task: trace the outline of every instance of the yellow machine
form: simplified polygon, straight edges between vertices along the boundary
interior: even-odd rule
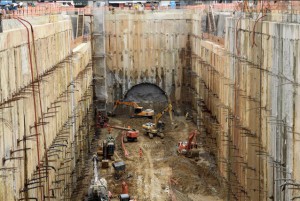
[[[109,114],[112,116],[116,115],[114,113],[114,112],[118,105],[125,105],[130,106],[134,108],[134,114],[130,116],[132,117],[143,117],[152,118],[154,115],[154,111],[153,109],[149,109],[143,110],[143,107],[141,107],[135,102],[129,102],[118,100],[116,100],[112,112]]]
[[[167,107],[161,112],[156,115],[155,118],[154,123],[150,122],[143,124],[142,126],[145,130],[147,134],[151,139],[156,135],[162,138],[164,138],[164,133],[163,135],[162,131],[164,128],[164,123],[159,119],[166,113],[164,112],[169,112],[171,122],[173,123],[172,104],[170,102]]]

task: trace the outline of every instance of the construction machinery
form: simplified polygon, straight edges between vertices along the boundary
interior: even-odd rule
[[[119,105],[125,105],[130,106],[134,108],[134,114],[130,116],[132,117],[143,117],[152,118],[154,115],[154,111],[153,109],[149,109],[143,110],[143,107],[141,107],[135,102],[129,102],[120,100],[116,100],[113,109],[108,115],[115,116],[115,110],[118,106]]]
[[[113,137],[109,134],[106,139],[106,140],[103,141],[102,146],[101,145],[99,152],[98,150],[98,155],[101,156],[102,156],[102,166],[106,168],[108,167],[108,160],[114,160],[113,155],[114,157],[115,145],[115,138]]]
[[[115,180],[119,180],[125,172],[126,165],[125,164],[123,161],[118,161],[120,162],[116,162],[112,164],[113,167],[115,171],[114,176]]]
[[[197,130],[193,130],[195,131],[191,132],[188,138],[188,141],[179,142],[178,144],[178,148],[177,150],[178,154],[186,155],[188,157],[192,157],[197,156],[198,153],[199,155],[198,145],[196,141],[196,136],[198,132]]]
[[[170,102],[167,107],[161,112],[156,115],[154,121],[154,123],[150,122],[143,124],[142,126],[146,132],[146,133],[152,140],[153,136],[158,136],[162,138],[164,138],[164,134],[162,132],[164,129],[165,125],[161,120],[160,122],[161,117],[166,113],[164,112],[169,112],[171,123],[176,126],[173,122],[172,105]]]
[[[123,142],[127,142],[129,141],[133,142],[134,140],[136,143],[137,139],[138,141],[139,131],[135,129],[130,127],[126,128],[127,127],[114,126],[110,126],[111,128],[120,129],[118,130],[123,130],[122,134],[123,138]]]
[[[92,161],[93,159],[94,173],[94,178],[92,181],[88,191],[88,201],[107,201],[110,199],[109,196],[110,192],[107,189],[107,182],[104,178],[100,178],[99,180],[97,164],[98,163],[98,159],[96,155],[94,155]]]

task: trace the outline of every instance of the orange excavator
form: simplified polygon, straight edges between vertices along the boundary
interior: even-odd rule
[[[115,116],[115,114],[114,112],[118,105],[125,105],[130,106],[134,108],[134,114],[130,116],[132,117],[143,117],[152,118],[154,114],[154,110],[153,109],[149,109],[143,110],[143,107],[141,107],[135,102],[129,102],[120,100],[116,100],[113,109],[109,114],[111,116]]]
[[[177,150],[178,154],[186,155],[188,157],[192,157],[196,156],[199,152],[198,147],[195,136],[196,136],[198,132],[197,130],[193,130],[195,131],[191,132],[188,138],[188,141],[180,142],[178,144],[178,148]]]

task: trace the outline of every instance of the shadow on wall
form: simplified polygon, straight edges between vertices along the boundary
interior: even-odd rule
[[[127,92],[124,97],[124,101],[136,102],[140,103],[141,102],[148,103],[155,102],[168,102],[168,97],[165,91],[164,92],[161,88],[154,84],[150,83],[140,83],[142,84],[138,84],[130,88]]]

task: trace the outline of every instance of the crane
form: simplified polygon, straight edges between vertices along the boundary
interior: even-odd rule
[[[145,117],[152,118],[154,114],[154,110],[153,109],[149,109],[143,110],[143,107],[141,107],[135,102],[131,102],[119,100],[116,100],[112,112],[109,114],[112,116],[116,115],[114,113],[114,112],[118,105],[125,105],[130,106],[134,108],[134,114],[130,117]]]
[[[193,157],[197,151],[198,148],[196,140],[194,140],[198,132],[197,130],[193,130],[195,131],[191,132],[188,138],[188,141],[180,142],[178,143],[178,147],[177,151],[180,155],[181,154],[185,155],[189,157]]]
[[[164,109],[163,111],[159,113],[155,116],[154,123],[150,122],[143,124],[142,126],[145,130],[147,134],[152,139],[154,135],[160,136],[162,139],[164,136],[162,132],[162,131],[164,128],[164,123],[160,121],[161,117],[167,112],[169,112],[170,119],[173,125],[173,122],[172,105],[170,102]]]

